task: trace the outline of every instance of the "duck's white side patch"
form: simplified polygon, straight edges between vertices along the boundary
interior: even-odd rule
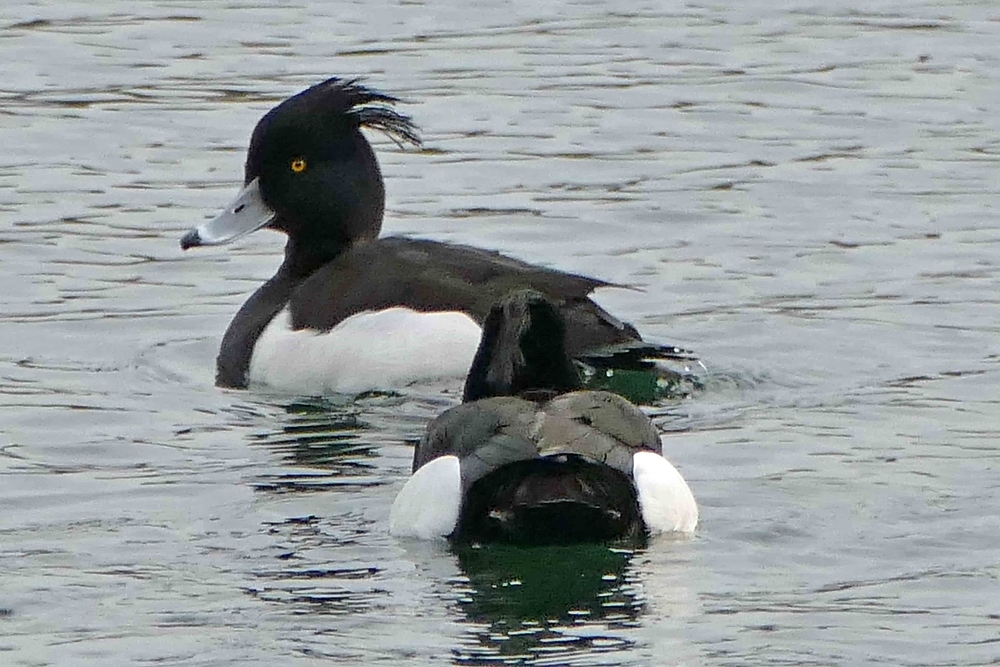
[[[654,534],[664,532],[693,532],[698,522],[698,509],[693,495],[689,487],[677,469],[663,457],[652,452],[645,451],[636,453],[633,457],[633,473],[642,516],[650,533]]]
[[[440,457],[424,465],[411,476],[394,500],[389,517],[389,530],[392,535],[403,537],[415,537],[423,539],[431,539],[450,535],[455,528],[458,520],[462,497],[460,463],[458,457],[449,455]]]
[[[418,381],[466,376],[480,340],[481,329],[475,321],[463,312],[424,313],[401,307],[395,307],[383,311],[359,313],[346,319],[327,333],[307,329],[291,331],[290,314],[285,308],[270,322],[256,342],[249,366],[250,383],[262,383],[277,389],[301,394],[348,393],[404,386]]]

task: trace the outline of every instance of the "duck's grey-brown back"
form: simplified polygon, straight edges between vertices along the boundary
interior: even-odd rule
[[[456,455],[462,463],[462,483],[465,490],[485,475],[509,463],[548,456],[575,455],[597,463],[604,463],[631,478],[632,472],[632,456],[639,451],[649,451],[659,454],[661,447],[658,434],[648,417],[635,406],[616,394],[602,391],[578,391],[560,395],[541,403],[516,397],[495,397],[464,404],[448,410],[431,423],[415,451],[413,471],[443,455]]]

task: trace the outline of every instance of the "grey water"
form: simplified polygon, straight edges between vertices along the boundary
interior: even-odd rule
[[[731,665],[980,665],[1000,662],[1000,453],[1000,404],[998,167],[1000,162],[1000,8],[992,2],[667,2],[175,1],[7,2],[0,11],[0,665],[316,665],[320,664]],[[213,358],[224,327],[244,299],[279,264],[281,237],[264,231],[228,247],[180,253],[178,237],[225,205],[241,182],[245,146],[256,119],[277,101],[330,75],[363,76],[369,85],[402,96],[424,133],[424,150],[404,150],[373,134],[389,191],[385,231],[466,243],[632,286],[602,295],[603,303],[650,338],[695,349],[707,367],[704,390],[652,409],[668,455],[684,473],[701,505],[702,522],[692,539],[655,539],[644,549],[449,550],[446,544],[401,542],[387,535],[388,506],[408,474],[411,448],[427,420],[458,400],[458,385],[359,396],[311,398],[214,388]]]

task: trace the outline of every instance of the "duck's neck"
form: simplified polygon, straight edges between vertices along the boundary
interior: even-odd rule
[[[332,261],[356,245],[366,242],[370,239],[347,240],[339,238],[331,238],[327,237],[318,239],[295,239],[289,238],[285,247],[284,260],[279,272],[296,281],[302,281],[318,269]]]

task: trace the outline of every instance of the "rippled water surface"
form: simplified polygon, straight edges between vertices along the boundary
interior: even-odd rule
[[[1000,660],[998,505],[1000,228],[996,224],[1000,158],[1000,10],[991,2],[485,3],[359,2],[11,2],[0,8],[0,600],[0,665],[309,665],[313,664],[766,665],[981,665]],[[638,553],[594,548],[450,552],[445,545],[401,542],[387,536],[388,505],[408,473],[411,446],[428,419],[456,401],[457,386],[326,400],[218,390],[212,385],[214,352],[230,316],[279,261],[281,238],[262,232],[229,247],[180,253],[178,236],[228,202],[241,180],[245,145],[256,118],[280,99],[335,73],[401,95],[425,133],[425,150],[403,150],[373,135],[388,185],[386,231],[477,244],[525,259],[642,287],[607,295],[604,303],[652,338],[696,349],[710,370],[704,392],[655,409],[666,451],[688,478],[702,506],[702,524],[692,540],[657,540]]]

